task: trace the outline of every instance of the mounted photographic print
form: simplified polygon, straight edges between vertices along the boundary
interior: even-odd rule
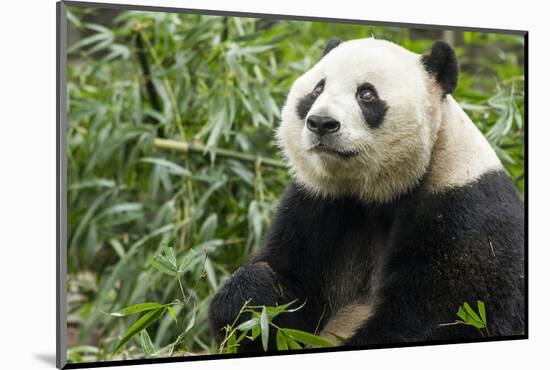
[[[526,165],[526,32],[306,17],[90,3],[58,2],[58,367],[63,368],[224,358],[519,339],[527,338]]]

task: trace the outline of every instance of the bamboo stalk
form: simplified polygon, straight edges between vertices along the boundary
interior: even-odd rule
[[[206,146],[201,144],[167,139],[155,138],[153,142],[154,146],[160,149],[180,151],[186,153],[198,153],[204,155],[208,154],[212,151],[216,156],[231,158],[254,163],[259,163],[274,167],[284,168],[286,167],[283,162],[273,159],[242,153],[224,148],[207,149]]]

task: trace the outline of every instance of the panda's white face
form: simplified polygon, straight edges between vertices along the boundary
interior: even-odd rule
[[[294,82],[282,112],[282,121],[277,131],[278,142],[289,162],[297,181],[312,192],[327,196],[343,194],[353,195],[369,201],[383,202],[393,199],[415,185],[426,171],[441,118],[440,110],[441,90],[425,70],[420,56],[390,42],[372,39],[346,41],[329,52],[311,69]]]

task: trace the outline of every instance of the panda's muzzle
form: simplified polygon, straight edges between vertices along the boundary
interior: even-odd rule
[[[356,156],[360,152],[355,150],[343,150],[330,144],[334,139],[330,136],[336,133],[340,130],[341,126],[340,122],[329,116],[310,115],[306,120],[306,126],[309,131],[314,134],[315,139],[312,139],[314,145],[308,151],[319,154],[326,154],[344,159],[347,159]]]
[[[343,150],[334,148],[321,142],[310,148],[308,151],[314,153],[321,154],[325,154],[338,157],[342,159],[348,159],[356,156],[361,152],[358,150]]]
[[[307,118],[306,122],[306,126],[308,129],[310,131],[321,137],[327,134],[332,134],[340,130],[340,122],[329,116],[324,116],[312,115]]]

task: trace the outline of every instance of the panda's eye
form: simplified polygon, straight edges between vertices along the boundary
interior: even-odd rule
[[[370,102],[377,98],[373,90],[369,88],[365,88],[359,92],[358,96],[362,101],[366,102]]]
[[[312,95],[315,97],[317,97],[323,92],[324,88],[324,80],[321,80],[312,91]]]

